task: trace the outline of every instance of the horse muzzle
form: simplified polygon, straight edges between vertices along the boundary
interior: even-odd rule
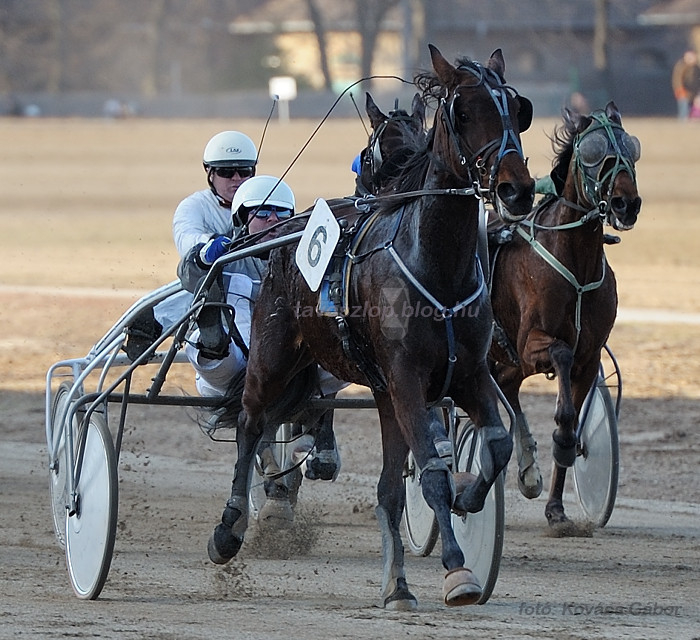
[[[499,183],[495,191],[495,206],[498,213],[502,220],[506,222],[518,222],[524,219],[531,211],[533,206],[535,193],[535,181],[531,180],[528,184],[509,182],[503,182]]]
[[[610,223],[613,228],[619,231],[631,230],[636,223],[641,207],[642,201],[640,197],[629,198],[618,196],[613,196],[610,201],[611,207],[609,217]]]

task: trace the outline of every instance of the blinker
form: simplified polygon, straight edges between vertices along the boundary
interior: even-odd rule
[[[620,155],[635,163],[641,158],[641,145],[638,138],[630,135],[622,129],[617,137],[616,135],[614,142],[609,135],[598,130],[586,133],[579,139],[577,148],[581,162],[584,167],[592,168],[600,164],[608,157],[615,157]]]

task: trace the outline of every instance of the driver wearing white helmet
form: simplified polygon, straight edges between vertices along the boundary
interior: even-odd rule
[[[172,225],[174,242],[181,259],[195,246],[221,235],[232,235],[231,204],[237,190],[246,180],[255,175],[258,155],[256,146],[248,136],[238,131],[222,131],[213,136],[205,146],[202,157],[203,167],[206,173],[209,188],[193,193],[180,202],[174,214]],[[169,328],[186,313],[192,302],[192,293],[182,291],[159,303],[139,321],[138,332],[146,337],[142,339],[135,335],[130,337],[127,346],[135,357],[157,337],[163,328]],[[218,292],[212,289],[210,299],[214,300]],[[219,291],[219,301],[223,303],[223,297]],[[203,315],[212,314],[209,309]]]
[[[249,256],[224,265],[221,287],[225,293],[226,301],[234,310],[233,318],[228,317],[215,306],[216,314],[202,321],[202,313],[198,319],[198,326],[189,337],[185,347],[185,353],[196,372],[196,385],[199,392],[206,396],[225,395],[231,379],[246,366],[250,340],[252,312],[267,268],[267,260],[258,256]],[[250,178],[235,192],[231,209],[233,227],[237,229],[238,235],[251,235],[262,234],[261,240],[270,239],[285,232],[282,225],[277,224],[292,217],[295,209],[295,199],[292,191],[285,182],[273,176],[262,175]],[[178,274],[185,289],[194,293],[214,262],[229,250],[232,242],[230,237],[222,235],[197,244],[187,253],[178,266]],[[340,469],[340,462],[332,426],[333,411],[329,410],[321,419],[321,427],[317,434],[315,451],[307,460],[306,476],[311,479],[335,479]],[[323,395],[332,395],[346,385],[323,370],[319,370]],[[223,327],[231,322],[235,323],[230,334]]]
[[[209,188],[191,194],[178,205],[173,218],[173,234],[176,247],[182,259],[195,244],[206,242],[215,235],[229,235],[231,231],[231,210],[232,202],[238,189],[246,180],[255,175],[258,155],[255,145],[249,137],[239,131],[223,131],[212,137],[205,147],[202,160]]]
[[[204,326],[199,317],[199,327],[190,337],[186,352],[197,372],[197,388],[202,395],[222,395],[232,377],[245,366],[246,358],[244,351],[249,344],[252,309],[267,267],[266,260],[256,255],[231,262],[224,267],[222,287],[227,303],[235,309],[235,324],[245,344],[244,348],[229,342],[229,336],[224,328],[229,322],[216,310],[214,326]],[[234,195],[229,221],[229,228],[246,223],[249,235],[271,229],[262,239],[269,239],[281,231],[273,227],[282,220],[290,218],[294,214],[295,203],[293,192],[286,183],[273,176],[257,176],[245,182]],[[178,275],[185,289],[194,293],[213,263],[230,249],[232,240],[228,235],[218,235],[205,242],[201,242],[193,246],[178,265]]]

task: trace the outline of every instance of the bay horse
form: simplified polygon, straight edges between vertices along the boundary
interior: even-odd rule
[[[486,359],[492,331],[492,309],[476,250],[480,199],[484,191],[503,218],[515,222],[531,212],[535,184],[526,167],[519,136],[532,122],[532,104],[504,82],[505,60],[498,49],[484,65],[464,58],[453,65],[431,44],[432,72],[415,77],[424,99],[438,98],[434,121],[423,151],[415,154],[377,200],[378,206],[356,233],[345,255],[344,302],[334,318],[315,313],[319,295],[311,291],[297,267],[292,246],[271,253],[267,274],[254,310],[250,354],[237,433],[238,455],[230,498],[207,546],[211,561],[223,564],[236,555],[243,542],[248,512],[247,498],[249,471],[258,441],[271,426],[269,412],[295,378],[316,363],[340,379],[371,387],[381,423],[383,465],[377,488],[378,505],[376,511],[383,542],[383,607],[410,611],[418,605],[406,582],[400,525],[405,499],[402,471],[410,448],[422,472],[422,491],[438,521],[442,538],[443,600],[449,606],[475,604],[483,590],[465,562],[451,524],[451,511],[462,514],[481,511],[489,489],[509,460],[513,442],[499,415],[497,390],[489,372]],[[448,395],[468,414],[483,434],[480,475],[457,496],[453,477],[434,445],[431,405]]]
[[[623,129],[620,112],[613,101],[603,109],[586,116],[565,108],[562,122],[551,139],[555,154],[551,178],[557,194],[545,198],[526,219],[515,225],[512,241],[495,247],[491,298],[497,325],[489,357],[493,374],[516,414],[514,439],[519,466],[518,481],[521,492],[528,498],[538,497],[543,485],[536,458],[536,445],[519,401],[519,390],[525,378],[540,373],[558,380],[553,441],[553,471],[545,516],[552,527],[567,521],[562,500],[566,469],[574,464],[577,453],[576,431],[579,412],[598,372],[601,351],[613,327],[617,309],[616,279],[605,257],[604,244],[619,241],[619,237],[604,235],[605,223],[622,232],[634,228],[642,203],[637,189],[635,167],[641,151],[639,141]]]

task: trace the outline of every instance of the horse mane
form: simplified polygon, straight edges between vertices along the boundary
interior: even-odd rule
[[[557,192],[560,196],[568,175],[569,166],[573,155],[573,145],[574,139],[578,132],[577,124],[570,119],[565,117],[563,124],[556,126],[553,133],[550,138],[555,156],[552,162],[553,169],[550,174],[555,186]]]
[[[441,98],[445,97],[445,88],[434,71],[425,71],[414,75],[414,83],[421,92],[424,101],[427,104],[438,102]],[[456,59],[455,64],[456,68],[464,70],[469,69],[477,69],[483,66],[479,63],[465,56]]]
[[[387,180],[383,193],[402,193],[420,190],[424,183],[430,159],[430,150],[433,138],[433,129],[431,129],[426,136],[418,135],[408,140],[402,150],[404,158],[396,167],[396,173]],[[402,202],[396,202],[392,200],[387,206],[387,211],[392,211],[401,206]]]

